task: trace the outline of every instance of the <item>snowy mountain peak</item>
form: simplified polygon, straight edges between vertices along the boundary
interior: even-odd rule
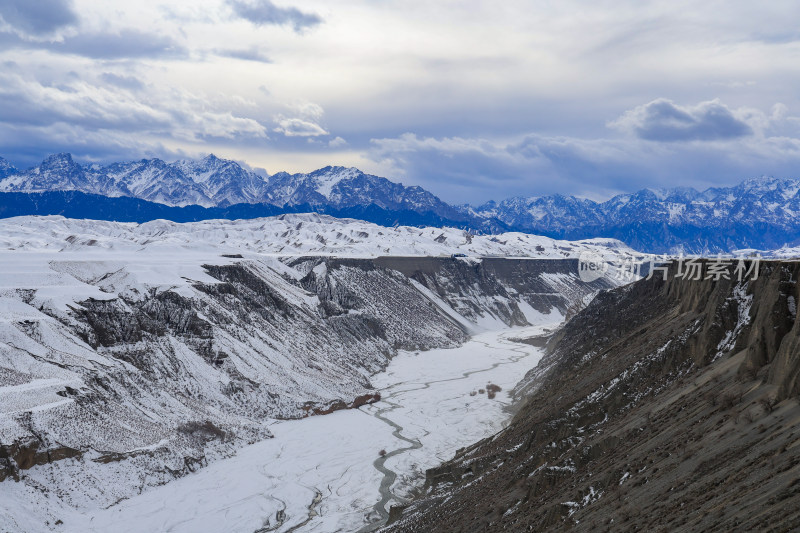
[[[97,164],[82,166],[74,161],[69,153],[62,153],[49,156],[38,166],[23,172],[0,163],[0,192],[38,192],[72,190],[111,197],[128,196],[172,206],[198,205],[209,207],[262,201],[266,185],[264,178],[243,168],[234,161],[221,159],[211,154],[199,161],[185,160],[169,164],[157,158],[101,166]]]
[[[86,182],[86,178],[83,168],[73,161],[71,154],[65,153],[59,153],[47,157],[40,166],[21,173],[17,172],[7,174],[0,182],[0,191],[11,190],[22,190],[26,192],[57,190],[81,190]]]
[[[218,158],[213,154],[209,154],[200,160],[186,159],[176,161],[173,165],[187,173],[188,176],[199,169],[211,169],[219,167],[220,163],[224,161]]]
[[[762,175],[763,176],[752,177],[745,179],[741,184],[744,188],[751,189],[757,188],[762,189],[774,187],[779,180],[772,176]]]
[[[18,173],[18,170],[8,161],[0,156],[0,180],[10,175]]]
[[[692,187],[678,187],[670,189],[661,189],[665,194],[662,200],[671,201],[693,201],[697,199],[701,196],[701,193]]]
[[[234,161],[219,158],[212,153],[199,160],[181,160],[174,163],[174,166],[184,172],[188,178],[197,183],[205,183],[214,178],[226,180],[242,178],[240,177],[247,172]],[[220,172],[224,173],[227,172],[228,176],[219,177]]]
[[[339,166],[329,166],[309,174],[314,177],[317,183],[316,189],[318,193],[327,199],[330,199],[333,188],[342,181],[347,179],[351,179],[363,174],[361,171],[353,167],[348,168]]]
[[[62,153],[51,154],[44,159],[42,166],[49,166],[65,164],[68,165],[75,165],[71,153],[62,152]]]
[[[82,173],[81,166],[74,162],[71,154],[67,153],[59,153],[48,156],[39,167],[40,173],[53,175],[56,178],[55,174],[60,173],[64,175],[72,173]]]

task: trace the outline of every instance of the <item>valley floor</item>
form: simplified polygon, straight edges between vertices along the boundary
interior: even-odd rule
[[[215,462],[197,472],[104,509],[77,511],[71,508],[54,509],[54,501],[21,483],[0,483],[0,500],[20,524],[32,531],[107,532],[247,532],[308,532],[371,531],[384,522],[391,505],[401,503],[421,486],[425,470],[452,457],[456,450],[495,433],[508,422],[509,391],[541,359],[542,349],[508,340],[514,337],[538,335],[559,323],[546,320],[562,318],[555,313],[536,326],[481,333],[459,348],[402,353],[393,359],[387,370],[372,379],[383,400],[357,409],[292,421],[274,421],[269,427],[275,437],[241,449],[234,457]],[[503,388],[493,399],[478,391],[491,383]],[[62,524],[45,524],[35,517],[58,516]]]

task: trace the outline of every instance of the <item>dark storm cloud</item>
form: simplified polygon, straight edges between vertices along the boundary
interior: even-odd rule
[[[44,35],[49,34],[60,28],[76,24],[78,19],[72,8],[72,2],[68,0],[1,0],[0,5],[0,16],[8,24],[25,33],[33,35]]]
[[[96,59],[111,59],[180,56],[186,55],[186,51],[169,37],[140,31],[132,29],[127,29],[117,33],[106,33],[80,34],[64,40],[63,43],[58,43],[51,45],[50,49],[59,52],[73,54]]]
[[[100,79],[107,83],[121,88],[138,91],[144,89],[145,85],[137,78],[130,76],[119,75],[109,72],[105,72],[100,75]]]
[[[257,0],[253,1],[241,0],[228,0],[228,4],[238,17],[245,19],[258,26],[265,25],[290,25],[297,33],[320,24],[323,20],[319,15],[312,13],[305,13],[294,7],[278,7],[269,0]]]
[[[709,141],[731,139],[752,135],[753,131],[749,125],[735,116],[728,107],[716,100],[701,103],[693,107],[680,106],[667,99],[658,99],[627,112],[611,125],[633,132],[639,138],[652,141],[672,142],[681,141]]]
[[[654,168],[663,167],[666,151],[649,151],[642,140],[589,140],[570,137],[550,137],[532,134],[509,144],[477,139],[455,138],[421,138],[410,133],[397,138],[373,140],[370,155],[373,159],[401,171],[406,181],[423,186],[449,202],[481,204],[490,199],[499,200],[513,196],[534,196],[561,193],[581,195],[589,193],[607,196],[617,192],[639,189],[659,179],[653,173]]]
[[[63,152],[72,153],[75,159],[83,163],[94,161],[105,162],[124,161],[146,157],[157,157],[168,160],[173,160],[182,156],[178,151],[169,149],[160,143],[144,142],[134,137],[121,135],[114,132],[99,132],[73,125],[63,124],[54,125],[44,128],[22,126],[0,123],[0,144],[2,151],[0,155],[11,162],[19,169],[25,169],[38,165],[49,154]]]
[[[218,56],[263,63],[272,63],[271,59],[266,56],[256,48],[251,48],[249,49],[224,49],[216,50],[215,52]]]
[[[480,204],[490,199],[496,200],[515,195],[528,195],[542,192],[541,188],[532,186],[533,181],[547,182],[549,187],[555,185],[549,172],[546,180],[541,179],[548,170],[546,158],[534,153],[524,154],[507,145],[493,143],[480,139],[419,137],[409,132],[398,137],[372,140],[369,155],[371,159],[391,169],[386,173],[406,184],[420,185],[449,202]]]
[[[547,136],[532,134],[512,143],[491,142],[483,139],[421,137],[408,133],[398,137],[372,140],[369,156],[403,181],[425,187],[449,202],[480,204],[489,199],[499,200],[512,196],[534,196],[557,193],[581,195],[604,199],[621,192],[629,192],[648,187],[694,186],[698,188],[734,184],[748,177],[766,174],[778,176],[795,176],[800,159],[800,138],[751,136],[733,139],[718,143],[656,143],[638,138],[604,139]]]
[[[92,33],[80,34],[66,38],[59,42],[43,42],[26,40],[11,32],[0,32],[0,45],[9,49],[28,49],[47,50],[54,53],[76,55],[93,59],[109,60],[124,59],[155,58],[179,58],[187,56],[187,51],[169,37],[130,29],[126,29],[116,33]]]

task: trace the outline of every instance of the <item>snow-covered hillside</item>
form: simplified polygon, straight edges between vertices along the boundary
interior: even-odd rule
[[[184,224],[156,221],[140,225],[47,217],[24,217],[0,221],[0,482],[19,480],[36,489],[50,491],[71,506],[102,506],[188,473],[251,442],[270,437],[269,419],[294,418],[355,406],[376,400],[371,380],[400,349],[419,350],[457,346],[476,331],[524,325],[552,312],[561,317],[592,293],[615,283],[604,278],[588,284],[579,280],[576,257],[584,251],[622,260],[633,252],[614,240],[572,243],[516,233],[480,238],[456,229],[388,227],[313,215],[286,216],[246,221],[212,221]]]
[[[745,249],[736,251],[735,254],[744,256],[757,254],[764,258],[794,260],[800,259],[800,246],[785,246],[780,248],[769,250]]]

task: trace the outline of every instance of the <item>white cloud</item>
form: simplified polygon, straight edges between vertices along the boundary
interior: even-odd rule
[[[337,148],[345,146],[348,144],[346,140],[339,136],[338,136],[333,139],[332,139],[328,142],[328,146],[331,148]]]
[[[311,137],[315,136],[328,135],[327,131],[316,123],[306,120],[298,118],[277,118],[276,121],[278,125],[273,131],[281,133],[288,137]]]
[[[324,113],[323,109],[320,105],[310,102],[291,103],[288,107],[291,109],[294,116],[288,117],[281,114],[277,115],[274,119],[278,126],[273,131],[281,133],[287,137],[313,137],[329,135],[328,131],[318,124]]]
[[[322,19],[318,14],[304,12],[294,7],[283,7],[277,6],[269,0],[226,0],[228,4],[236,15],[251,22],[257,26],[270,25],[290,25],[297,33],[322,23]]]
[[[122,159],[135,158],[147,153],[167,153],[166,144],[207,142],[216,139],[267,139],[267,128],[254,119],[238,115],[228,110],[230,102],[219,103],[179,88],[162,88],[142,94],[144,85],[133,79],[106,72],[93,82],[74,76],[60,85],[46,84],[15,71],[0,74],[0,127],[0,135],[6,139],[1,143],[8,151],[21,150],[27,153],[40,150],[47,152],[58,150],[80,152],[88,159],[99,158],[111,153],[122,155]],[[125,156],[124,145],[130,146],[130,153]]]

